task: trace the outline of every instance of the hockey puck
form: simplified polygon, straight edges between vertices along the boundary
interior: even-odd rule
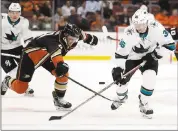
[[[99,84],[105,84],[105,82],[99,82]]]

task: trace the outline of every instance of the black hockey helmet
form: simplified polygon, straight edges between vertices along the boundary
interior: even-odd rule
[[[73,24],[67,23],[69,24],[66,24],[63,30],[63,32],[71,36],[79,38],[79,37],[81,34],[81,29],[79,28],[74,24]]]

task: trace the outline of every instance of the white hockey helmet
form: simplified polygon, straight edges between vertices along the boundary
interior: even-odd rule
[[[148,20],[147,18],[148,14],[147,10],[143,9],[138,9],[134,14],[132,17],[132,23],[135,24],[146,24]]]
[[[148,7],[144,5],[141,5],[140,9],[148,11]]]
[[[9,7],[9,11],[17,11],[21,12],[21,7],[19,3],[11,3]]]
[[[135,27],[140,33],[144,33],[145,29],[146,30],[148,23],[148,14],[147,10],[143,9],[138,9],[134,14],[132,17],[132,23]]]

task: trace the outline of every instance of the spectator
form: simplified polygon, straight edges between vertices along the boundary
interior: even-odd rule
[[[78,14],[77,21],[77,26],[83,30],[85,31],[89,31],[90,29],[90,25],[88,21],[84,18],[79,15]]]
[[[178,9],[173,9],[172,12],[172,14],[169,18],[169,25],[172,27],[178,27]]]
[[[45,2],[41,8],[40,9],[41,13],[45,16],[50,17],[52,16],[52,11],[50,10],[52,10],[50,1],[45,1]]]
[[[33,7],[33,3],[31,1],[27,0],[24,0],[20,2],[21,8],[22,6],[22,11],[26,12],[27,11],[32,11]]]
[[[119,20],[121,25],[124,26],[128,26],[129,24],[129,20],[128,11],[126,7],[124,7],[123,12],[123,14],[119,15]]]
[[[95,0],[89,0],[91,1],[86,1],[86,12],[93,12],[93,13],[97,11],[100,11],[101,9],[99,2]]]
[[[67,16],[67,17],[71,15],[71,10],[75,7],[71,6],[71,4],[69,0],[67,0],[65,5],[62,6],[62,14],[63,16]]]
[[[62,15],[62,9],[60,8],[58,8],[56,13],[54,17],[55,24],[57,24],[60,19]]]
[[[77,24],[77,20],[78,14],[76,13],[76,9],[74,8],[72,9],[71,10],[71,14],[68,18],[68,22],[72,24]]]
[[[40,24],[42,24],[42,30],[51,30],[52,28],[51,20],[50,17],[46,16],[45,16],[44,21]]]
[[[96,21],[92,22],[91,25],[91,31],[102,31],[102,27],[104,24],[104,22],[101,16],[101,12],[100,11],[96,11]]]
[[[34,4],[33,13],[34,14],[38,17],[42,15],[41,14],[39,6],[36,4],[35,6]]]
[[[159,12],[161,13],[156,14],[155,19],[159,21],[159,22],[165,26],[167,26],[169,23],[168,12],[164,9],[163,9]]]
[[[93,21],[97,20],[96,19],[96,16],[94,12],[87,12],[86,14],[86,18],[90,25]]]
[[[119,0],[114,2],[113,3],[113,10],[112,8],[113,13],[112,11],[114,17],[118,15],[121,15],[123,12],[123,7],[121,6],[121,2]]]
[[[82,5],[77,9],[77,14],[84,18],[86,17],[86,1],[83,1]]]
[[[110,8],[110,2],[106,1],[105,1],[104,5],[105,3],[105,7],[103,9],[103,16],[105,19],[109,19],[112,14],[112,10]]]
[[[64,28],[67,23],[66,18],[63,16],[61,16],[59,21],[58,22],[55,26],[55,30],[58,31],[56,30],[60,30],[64,29]]]
[[[41,22],[37,19],[37,15],[34,14],[30,23],[30,29],[33,30],[40,30],[40,24]]]

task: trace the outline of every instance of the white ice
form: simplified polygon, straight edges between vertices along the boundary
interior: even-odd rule
[[[54,121],[48,121],[49,117],[53,115],[62,115],[67,112],[60,112],[55,110],[52,99],[52,95],[53,85],[55,78],[42,68],[37,69],[31,82],[30,87],[34,89],[35,93],[35,97],[31,98],[19,95],[10,90],[8,90],[7,94],[2,97],[2,130],[8,130],[12,129],[21,130],[57,130],[72,129],[70,130],[79,129],[93,129],[97,130],[100,129],[104,130],[108,129],[115,129],[119,130],[124,129],[138,130],[139,129],[146,130],[157,129],[161,130],[166,129],[177,129],[177,66],[176,62],[171,64],[163,64],[159,66],[159,73],[157,77],[157,83],[152,97],[151,106],[154,110],[154,115],[152,119],[146,119],[142,117],[139,111],[138,104],[138,95],[140,90],[141,82],[141,75],[139,71],[136,72],[129,84],[129,96],[128,101],[119,109],[113,112],[110,108],[111,102],[104,99],[98,96],[93,99],[74,112],[64,118],[65,119]],[[100,62],[90,61],[86,62],[76,61],[66,61],[70,67],[70,77],[80,82],[90,88],[96,91],[100,90],[112,82],[111,72],[113,65],[110,61],[104,62]],[[67,93],[65,99],[72,103],[74,107],[87,99],[93,95],[91,92],[76,84],[69,80]],[[114,98],[116,89],[114,85],[111,88],[107,90],[102,94],[110,98]],[[100,80],[107,83],[104,85],[99,85]]]

